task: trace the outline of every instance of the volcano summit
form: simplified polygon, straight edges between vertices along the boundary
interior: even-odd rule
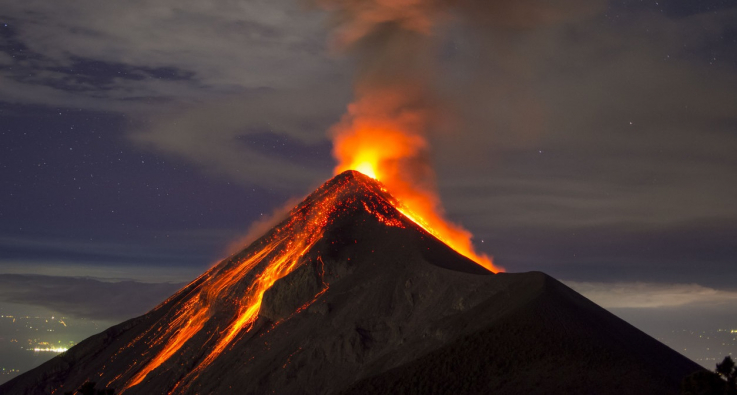
[[[702,368],[543,273],[492,273],[451,249],[397,210],[398,204],[380,183],[355,171],[346,171],[325,183],[292,210],[289,217],[242,251],[220,262],[153,310],[89,338],[63,354],[1,386],[2,394],[63,394],[91,381],[125,394],[277,394],[486,393],[517,394],[521,393],[676,394],[681,378]]]

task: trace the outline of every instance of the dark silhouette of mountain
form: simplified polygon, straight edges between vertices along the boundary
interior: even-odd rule
[[[451,249],[397,211],[395,200],[374,180],[356,172],[345,172],[328,181],[292,210],[289,217],[243,251],[224,260],[145,315],[119,324],[80,343],[65,353],[1,386],[0,394],[65,393],[91,381],[124,394],[396,394],[523,394],[677,394],[682,378],[702,368],[543,273],[491,273]]]

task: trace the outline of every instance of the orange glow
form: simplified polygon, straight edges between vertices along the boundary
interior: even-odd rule
[[[218,296],[229,288],[235,285],[262,259],[276,248],[276,244],[272,244],[260,250],[255,254],[242,262],[236,267],[217,276],[213,276],[212,269],[205,274],[213,280],[192,298],[185,303],[177,316],[159,337],[153,344],[163,344],[164,346],[126,385],[125,389],[137,385],[152,371],[158,367],[178,351],[189,340],[202,329],[206,321],[212,313],[210,306]]]
[[[361,162],[355,166],[355,169],[363,174],[375,179],[377,178],[376,171],[372,163],[368,162]]]
[[[425,107],[415,105],[418,96],[412,87],[399,84],[393,87],[373,88],[359,92],[359,99],[348,107],[348,112],[339,124],[333,128],[334,154],[339,164],[334,168],[335,175],[352,168],[382,182],[401,205],[397,209],[423,228],[460,253],[492,272],[504,271],[501,267],[495,265],[489,255],[476,253],[471,241],[472,234],[461,226],[451,223],[444,218],[441,202],[431,182],[434,176],[426,158],[428,144],[423,134],[431,115]]]
[[[199,362],[170,390],[170,394],[184,393],[199,374],[225,352],[254,326],[261,308],[264,293],[276,282],[300,266],[312,261],[308,254],[323,236],[326,226],[342,215],[364,210],[386,226],[405,228],[392,202],[388,201],[386,191],[377,183],[372,183],[349,174],[324,185],[291,212],[289,218],[242,252],[219,263],[151,312],[159,312],[170,302],[179,301],[149,330],[136,338],[114,356],[113,360],[124,350],[143,343],[149,351],[141,355],[141,362],[135,362],[122,374],[115,377],[108,385],[121,387],[121,393],[140,384],[159,369],[165,371],[167,362],[178,361],[185,355]],[[296,310],[291,316],[298,314],[320,298],[329,287],[323,280],[323,289],[316,294],[312,300]],[[313,258],[318,263],[321,280],[325,273],[324,264],[319,255]],[[362,185],[361,193],[372,194],[364,199],[355,197],[356,185]],[[200,339],[195,350],[186,346],[195,336]]]

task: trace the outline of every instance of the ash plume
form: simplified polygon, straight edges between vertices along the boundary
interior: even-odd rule
[[[505,30],[518,30],[558,23],[588,15],[600,9],[603,1],[562,0],[550,2],[535,0],[509,1],[438,0],[314,0],[315,4],[331,13],[333,26],[332,47],[356,58],[355,99],[342,119],[329,131],[334,143],[333,153],[338,162],[335,174],[350,169],[357,169],[381,180],[406,207],[405,213],[458,251],[493,271],[499,270],[486,255],[476,253],[471,241],[471,232],[446,220],[443,207],[437,192],[435,171],[432,167],[428,131],[450,117],[448,109],[453,105],[443,105],[443,100],[435,88],[438,75],[438,50],[444,28],[453,23],[465,24],[482,35]]]

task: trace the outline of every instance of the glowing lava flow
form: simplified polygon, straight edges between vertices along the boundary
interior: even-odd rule
[[[423,183],[417,180],[432,179],[433,173],[423,156],[428,144],[420,131],[425,128],[424,120],[427,116],[420,111],[403,110],[398,115],[393,107],[400,107],[402,94],[389,90],[368,92],[357,102],[349,106],[349,110],[342,122],[334,127],[333,132],[334,149],[333,153],[339,163],[334,170],[336,174],[349,170],[355,170],[381,181],[399,202],[396,208],[413,221],[461,254],[493,272],[504,271],[501,267],[494,265],[489,255],[476,253],[471,241],[472,233],[460,226],[449,222],[442,216],[442,206],[438,196],[427,183]]]
[[[183,393],[206,367],[253,327],[260,311],[264,293],[277,281],[311,259],[306,257],[323,235],[327,226],[342,215],[360,210],[368,213],[387,226],[404,227],[392,201],[380,185],[354,174],[346,173],[325,184],[293,210],[287,220],[242,252],[218,264],[153,311],[160,312],[168,302],[180,307],[166,312],[151,330],[135,339],[124,348],[130,348],[143,341],[149,351],[142,355],[144,362],[132,364],[126,372],[112,380],[108,386],[123,376],[127,377],[120,393],[141,383],[156,369],[168,369],[163,366],[175,356],[198,362],[168,393]],[[204,346],[195,348],[186,345],[195,336],[201,341],[190,343]],[[324,289],[315,296],[315,301],[329,286],[323,282]],[[363,198],[357,198],[356,193],[362,194]],[[149,352],[154,356],[146,358]]]
[[[213,280],[210,284],[202,286],[201,290],[192,298],[184,304],[178,315],[165,330],[163,334],[151,343],[156,344],[164,340],[165,347],[127,383],[126,388],[137,385],[151,372],[167,360],[175,353],[190,339],[201,330],[211,314],[211,304],[218,298],[221,293],[226,292],[235,285],[257,264],[277,247],[279,243],[272,243],[231,269],[215,275],[210,275]]]

